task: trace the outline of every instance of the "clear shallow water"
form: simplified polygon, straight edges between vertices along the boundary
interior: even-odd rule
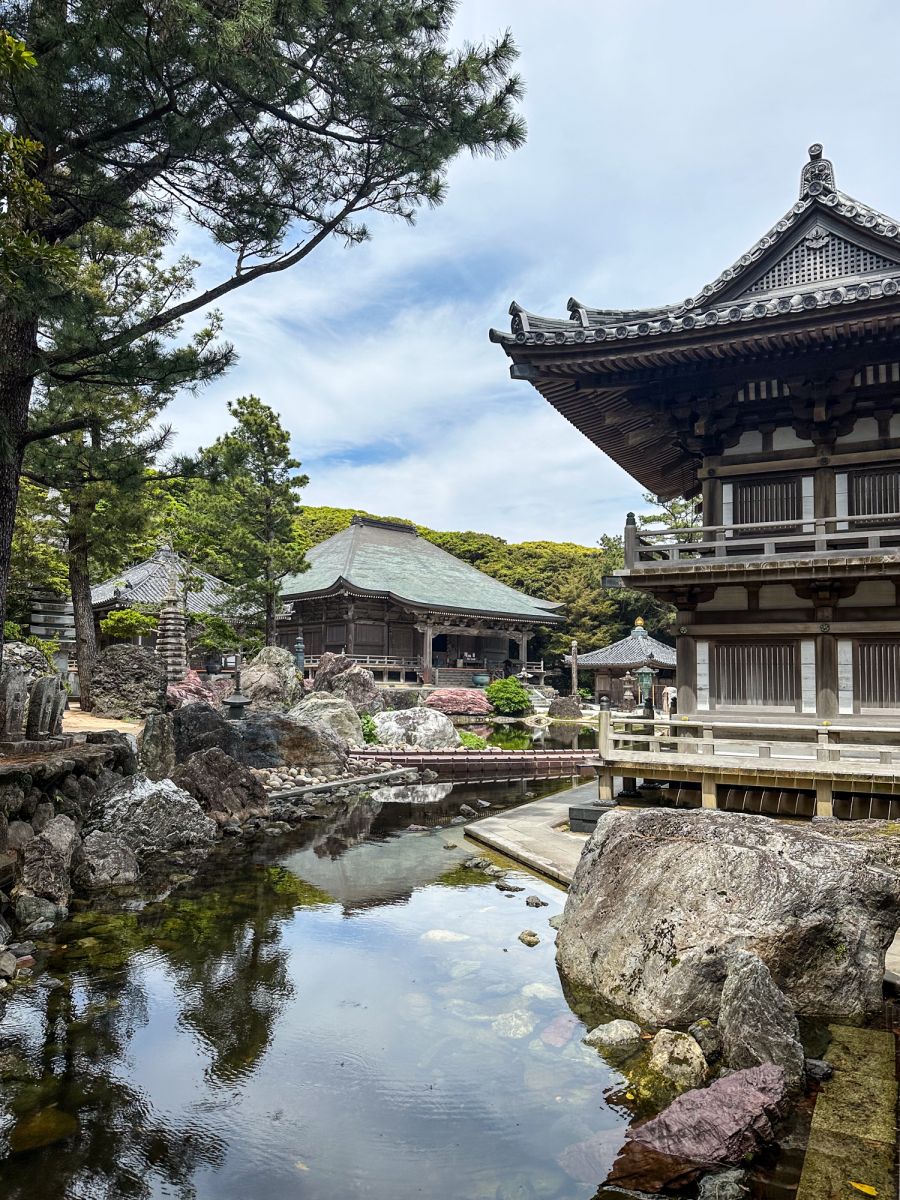
[[[569,723],[556,722],[546,726],[532,726],[522,721],[508,724],[489,726],[472,730],[483,734],[490,745],[497,746],[507,750],[536,749],[573,749],[590,750],[599,748],[599,734],[597,728],[573,722]]]
[[[508,876],[527,890],[507,897],[486,876],[459,868],[478,849],[465,844],[459,827],[404,833],[410,823],[438,825],[481,796],[507,805],[555,786],[531,783],[413,793],[403,788],[346,806],[284,841],[221,858],[162,901],[132,912],[76,913],[47,966],[64,987],[23,989],[10,1001],[0,1031],[0,1089],[13,1118],[0,1173],[4,1196],[26,1200],[104,1200],[121,1197],[189,1197],[198,1200],[342,1200],[354,1196],[386,1200],[586,1200],[594,1194],[631,1118],[627,1105],[603,1098],[624,1080],[580,1040],[585,1030],[559,985],[548,917],[562,910],[563,892],[521,871]],[[602,1147],[595,1179],[574,1179],[559,1162],[567,1147],[594,1135]],[[539,932],[542,944],[530,949],[517,940],[526,927]],[[526,908],[523,898],[533,892],[549,902],[545,909]],[[68,1136],[31,1149],[52,1134]]]

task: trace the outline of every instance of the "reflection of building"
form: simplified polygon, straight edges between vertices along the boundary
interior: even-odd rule
[[[836,190],[833,168],[816,145],[803,169],[799,198],[762,238],[693,299],[675,305],[631,312],[590,308],[571,300],[569,319],[535,317],[513,305],[512,332],[491,332],[512,360],[512,376],[531,382],[554,407],[650,491],[663,497],[701,497],[703,526],[639,530],[632,517],[625,530],[624,582],[676,607],[678,712],[707,738],[704,756],[711,767],[728,729],[769,723],[757,736],[775,743],[790,737],[818,750],[793,753],[813,764],[802,776],[830,812],[832,785],[848,811],[876,812],[867,799],[877,791],[893,793],[896,778],[891,749],[864,752],[850,742],[896,743],[900,709],[900,223]],[[786,789],[800,786],[797,772],[776,776],[773,748],[745,742],[741,752]],[[829,765],[868,753],[867,774],[841,778]],[[704,802],[721,799],[726,772],[689,772],[704,777]]]
[[[629,672],[633,675],[640,670],[648,668],[653,671],[652,694],[656,708],[662,708],[662,690],[674,681],[676,656],[674,648],[659,641],[647,633],[642,618],[638,618],[634,627],[627,637],[603,648],[578,655],[577,663],[579,672],[590,672],[593,676],[593,693],[596,700],[602,695],[608,696],[615,707],[620,707],[624,699],[623,677]],[[564,661],[568,667],[571,663],[571,656],[566,656]]]
[[[324,651],[344,652],[375,671],[385,681],[421,680],[452,686],[477,686],[479,675],[494,676],[526,669],[542,682],[543,663],[527,662],[527,641],[537,627],[560,623],[559,605],[522,594],[442,550],[407,525],[357,516],[349,527],[311,549],[307,555],[309,570],[285,579],[281,594],[286,606],[279,624],[279,644],[291,649],[302,627],[307,665],[313,671]]]

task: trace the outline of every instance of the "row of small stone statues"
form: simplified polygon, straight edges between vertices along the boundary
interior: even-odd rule
[[[61,736],[63,715],[68,695],[67,689],[59,676],[43,676],[29,685],[27,678],[20,671],[8,670],[0,673],[0,742],[40,741]]]

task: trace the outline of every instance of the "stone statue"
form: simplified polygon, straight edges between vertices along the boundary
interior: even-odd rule
[[[12,741],[21,740],[24,736],[24,718],[28,695],[26,677],[18,671],[8,670],[0,674],[0,741]]]

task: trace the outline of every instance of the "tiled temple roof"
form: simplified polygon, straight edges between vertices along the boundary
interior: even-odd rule
[[[599,342],[638,339],[802,313],[897,295],[900,290],[900,223],[835,188],[832,165],[821,157],[821,146],[811,146],[811,157],[802,174],[800,199],[745,253],[695,296],[680,303],[642,310],[619,310],[588,307],[572,297],[567,304],[569,318],[542,317],[529,312],[516,302],[510,304],[511,331],[490,330],[491,340],[506,345],[588,345]],[[818,252],[835,240],[846,244],[819,256],[822,266],[813,264]],[[845,237],[854,230],[859,236]]]
[[[286,578],[281,589],[282,599],[293,600],[345,591],[376,596],[387,596],[414,608],[524,620],[536,624],[551,624],[563,619],[555,610],[561,606],[516,591],[450,554],[421,536],[410,526],[356,516],[349,527],[316,546],[306,553],[309,570]]]
[[[640,618],[627,637],[607,646],[591,652],[578,654],[578,667],[613,667],[623,669],[635,669],[644,665],[665,669],[675,669],[676,653],[674,648],[659,641],[647,633]],[[571,664],[571,656],[565,656],[565,664]]]
[[[148,559],[121,572],[91,589],[91,600],[93,608],[104,608],[116,604],[157,609],[161,607],[169,592],[173,578],[180,579],[187,577],[196,582],[196,589],[187,593],[186,606],[187,612],[202,613],[218,611],[228,595],[228,584],[197,567],[171,549],[160,549]]]

